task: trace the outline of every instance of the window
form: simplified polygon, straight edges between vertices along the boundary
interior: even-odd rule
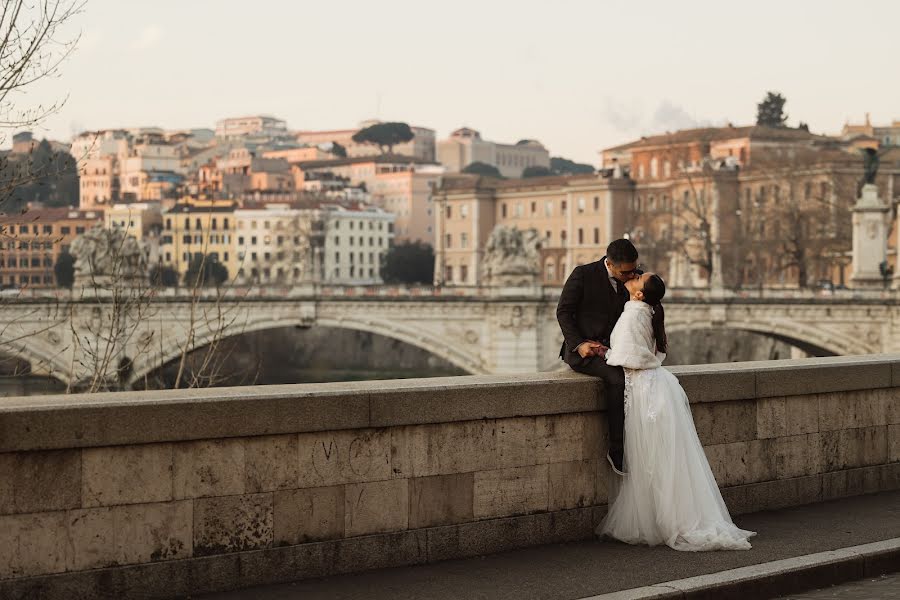
[[[445,279],[448,283],[453,281],[453,267],[449,265],[445,267]]]
[[[201,219],[199,217],[195,219],[196,225],[196,229],[200,230],[201,229],[202,229]]]
[[[468,246],[468,234],[464,232],[460,234],[460,247],[463,248],[467,248]]]
[[[599,211],[599,196],[594,196],[593,201],[593,208],[595,212]]]
[[[467,282],[468,270],[467,265],[461,265],[460,268],[460,282],[464,283]]]
[[[213,229],[213,230],[217,229],[217,218],[213,217],[211,220],[211,229]]]
[[[446,218],[448,219],[452,218],[452,207],[448,204],[446,207]]]
[[[585,199],[584,197],[579,197],[577,201],[578,203],[578,209],[577,207],[578,213],[584,213],[586,208]]]
[[[166,230],[171,230],[172,228],[172,223],[171,218],[167,218],[166,221]]]
[[[52,232],[52,226],[50,225],[44,225],[43,228],[43,233],[47,234],[51,234]]]
[[[523,215],[523,207],[521,203],[517,203],[515,206],[515,216],[518,217],[522,217]]]
[[[468,214],[468,205],[464,204],[460,207],[460,217],[464,219],[467,218]]]
[[[452,234],[448,233],[445,237],[445,247],[447,248],[451,248],[452,246]]]
[[[190,244],[192,240],[192,236],[189,234],[184,234],[182,239],[182,243],[186,244]]]
[[[551,243],[552,237],[552,232],[548,230],[549,231],[545,231],[545,237],[546,243],[549,245]]]
[[[501,205],[501,216],[502,218],[506,218],[507,216],[507,206],[505,203]]]
[[[564,213],[567,209],[567,202],[564,198],[562,201],[561,199],[561,211]]]
[[[537,211],[536,206],[536,202],[531,202],[530,209],[531,214],[534,215],[536,212]]]
[[[229,220],[226,216],[224,219],[223,217],[223,228],[227,230],[228,228],[229,230]]]
[[[238,239],[238,245],[244,245],[244,238],[243,236],[239,236]]]
[[[594,245],[599,244],[599,228],[594,227],[593,232],[593,241]]]
[[[582,228],[578,228],[578,244],[583,244],[584,242],[584,233]]]
[[[256,245],[257,243],[257,236],[251,236],[251,245]]]
[[[83,226],[76,226],[76,234],[83,234],[85,231],[85,227]]]
[[[567,234],[565,229],[563,229],[560,234],[561,243],[564,244],[566,243],[567,238]]]
[[[545,216],[552,216],[553,210],[553,205],[552,201],[547,200],[545,204]]]

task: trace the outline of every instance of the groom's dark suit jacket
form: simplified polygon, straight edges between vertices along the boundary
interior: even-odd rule
[[[589,340],[598,341],[608,346],[612,330],[623,311],[627,295],[615,291],[609,279],[609,274],[605,266],[605,256],[598,261],[576,267],[566,281],[559,300],[557,310],[557,318],[564,336],[564,341],[559,355],[568,365],[580,365],[584,361],[575,350],[580,343]]]

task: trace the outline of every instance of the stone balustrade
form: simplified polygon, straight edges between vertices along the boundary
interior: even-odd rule
[[[571,372],[518,376],[494,376],[0,399],[0,598],[163,598],[382,567],[408,565],[493,552],[516,547],[589,538],[605,511],[610,473],[602,456],[606,446],[602,387],[597,381]],[[734,514],[796,505],[900,487],[900,356],[877,355],[672,368],[690,396],[696,425],[725,499]]]

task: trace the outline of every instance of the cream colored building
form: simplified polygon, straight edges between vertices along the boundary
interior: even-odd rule
[[[520,178],[524,169],[537,166],[549,168],[550,164],[549,152],[536,140],[522,140],[514,144],[503,144],[482,140],[480,132],[464,127],[454,131],[448,139],[437,142],[437,160],[451,172],[460,172],[468,165],[477,162],[495,166],[504,177]]]
[[[298,208],[288,203],[269,203],[264,205],[247,206],[235,210],[235,251],[237,259],[236,283],[240,285],[294,284],[311,278],[311,247],[309,237],[313,220],[312,210]]]
[[[439,187],[444,173],[444,167],[436,165],[412,165],[410,169],[377,172],[367,185],[372,197],[372,203],[395,215],[395,242],[418,241],[434,246],[434,215],[433,196],[435,189]]]
[[[383,283],[380,273],[383,255],[388,251],[393,238],[394,215],[377,207],[365,206],[348,207],[337,205],[321,205],[318,217],[324,222],[324,281],[328,283],[348,285],[375,285]]]
[[[210,200],[187,200],[177,204],[162,215],[163,224],[160,245],[160,259],[162,264],[173,267],[181,277],[187,271],[191,258],[205,255],[214,257],[227,268],[229,279],[233,279],[237,272],[238,262],[235,251],[234,230],[235,225],[234,216],[236,205],[232,201]]]
[[[435,285],[481,285],[483,281],[481,266],[485,245],[494,227],[501,225],[537,230],[543,240],[541,252],[541,281],[546,285],[561,285],[575,266],[599,260],[612,240],[623,237],[631,188],[628,180],[598,177],[593,175],[548,177],[513,180],[499,180],[463,174],[445,176],[441,188],[435,193]]]
[[[263,137],[283,137],[288,135],[287,126],[285,121],[269,116],[259,115],[224,119],[217,122],[215,132],[216,137],[227,139],[231,138],[252,136]]]
[[[367,120],[354,129],[299,131],[294,134],[298,142],[314,145],[336,142],[346,149],[348,157],[376,156],[381,153],[377,146],[369,144],[358,144],[352,140],[353,135],[362,129],[381,122],[377,120]],[[436,134],[433,129],[417,126],[409,126],[414,135],[413,140],[393,147],[393,154],[415,157],[424,161],[434,161],[436,148]]]

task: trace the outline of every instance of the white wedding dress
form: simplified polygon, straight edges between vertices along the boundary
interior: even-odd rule
[[[628,301],[612,333],[606,363],[624,367],[626,381],[624,457],[626,476],[621,478],[617,495],[610,498],[610,510],[596,533],[632,544],[667,545],[676,550],[695,551],[751,549],[748,539],[756,533],[735,527],[720,493],[695,429],[687,397],[675,376],[660,366],[665,355],[657,352],[651,323],[652,311],[649,305],[641,301]]]

